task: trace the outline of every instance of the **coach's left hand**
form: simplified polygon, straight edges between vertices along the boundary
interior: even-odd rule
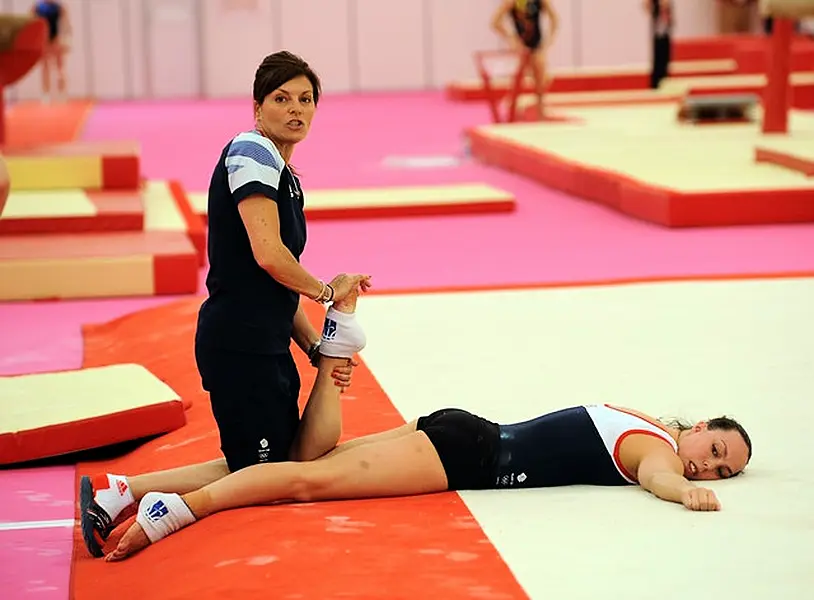
[[[347,365],[339,366],[335,367],[332,373],[332,376],[336,385],[342,388],[341,393],[343,393],[350,386],[351,382],[353,368],[360,364],[354,359],[350,359]]]

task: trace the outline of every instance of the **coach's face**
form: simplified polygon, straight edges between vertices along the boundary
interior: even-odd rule
[[[313,96],[313,88],[308,78],[303,75],[290,80],[266,96],[262,104],[255,103],[255,115],[258,128],[267,136],[274,141],[286,144],[296,144],[307,136],[316,108]]]

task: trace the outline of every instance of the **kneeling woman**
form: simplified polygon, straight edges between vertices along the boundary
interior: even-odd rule
[[[192,523],[223,510],[280,502],[305,502],[417,495],[453,490],[547,487],[573,485],[623,486],[635,484],[664,500],[681,504],[694,511],[718,511],[721,505],[712,491],[691,482],[733,477],[743,470],[751,458],[751,442],[743,427],[729,418],[719,418],[687,427],[667,426],[641,412],[607,405],[587,405],[565,408],[518,424],[500,425],[459,409],[443,409],[390,431],[350,440],[312,461],[257,464],[239,470],[196,489],[159,473],[128,478],[134,504],[140,499],[135,521],[106,560],[120,560]],[[365,338],[354,318],[343,315],[343,323],[326,322],[321,352],[327,356],[349,357],[363,346]],[[308,402],[338,401],[339,391],[329,376],[335,365],[326,359]]]

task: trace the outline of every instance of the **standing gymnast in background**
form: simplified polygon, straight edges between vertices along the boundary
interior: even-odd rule
[[[51,101],[51,71],[56,70],[57,97],[58,101],[64,101],[66,97],[66,79],[64,65],[64,57],[68,50],[71,32],[71,25],[66,7],[60,0],[38,0],[33,9],[34,15],[47,21],[49,33],[41,65],[43,100],[47,103]]]
[[[674,8],[671,0],[644,0],[644,6],[649,15],[651,23],[652,50],[650,84],[651,89],[658,89],[662,80],[668,76],[671,57],[671,38],[674,25]]]
[[[559,23],[558,15],[548,0],[503,0],[492,18],[492,27],[502,38],[508,42],[511,48],[530,55],[529,65],[533,77],[537,99],[537,112],[540,119],[544,118],[544,105],[543,98],[547,84],[547,54],[557,34]],[[511,18],[514,28],[514,33],[510,33],[505,26],[505,20],[507,16]],[[549,27],[548,33],[544,36],[542,21],[544,15],[548,17]],[[525,73],[521,73],[521,79],[525,77]]]

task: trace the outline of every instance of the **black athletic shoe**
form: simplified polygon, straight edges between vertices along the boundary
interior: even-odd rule
[[[82,476],[80,484],[81,527],[84,541],[87,549],[92,556],[99,558],[104,556],[103,548],[97,539],[96,534],[104,541],[108,538],[113,529],[112,521],[108,513],[95,502],[92,483],[90,477]]]

